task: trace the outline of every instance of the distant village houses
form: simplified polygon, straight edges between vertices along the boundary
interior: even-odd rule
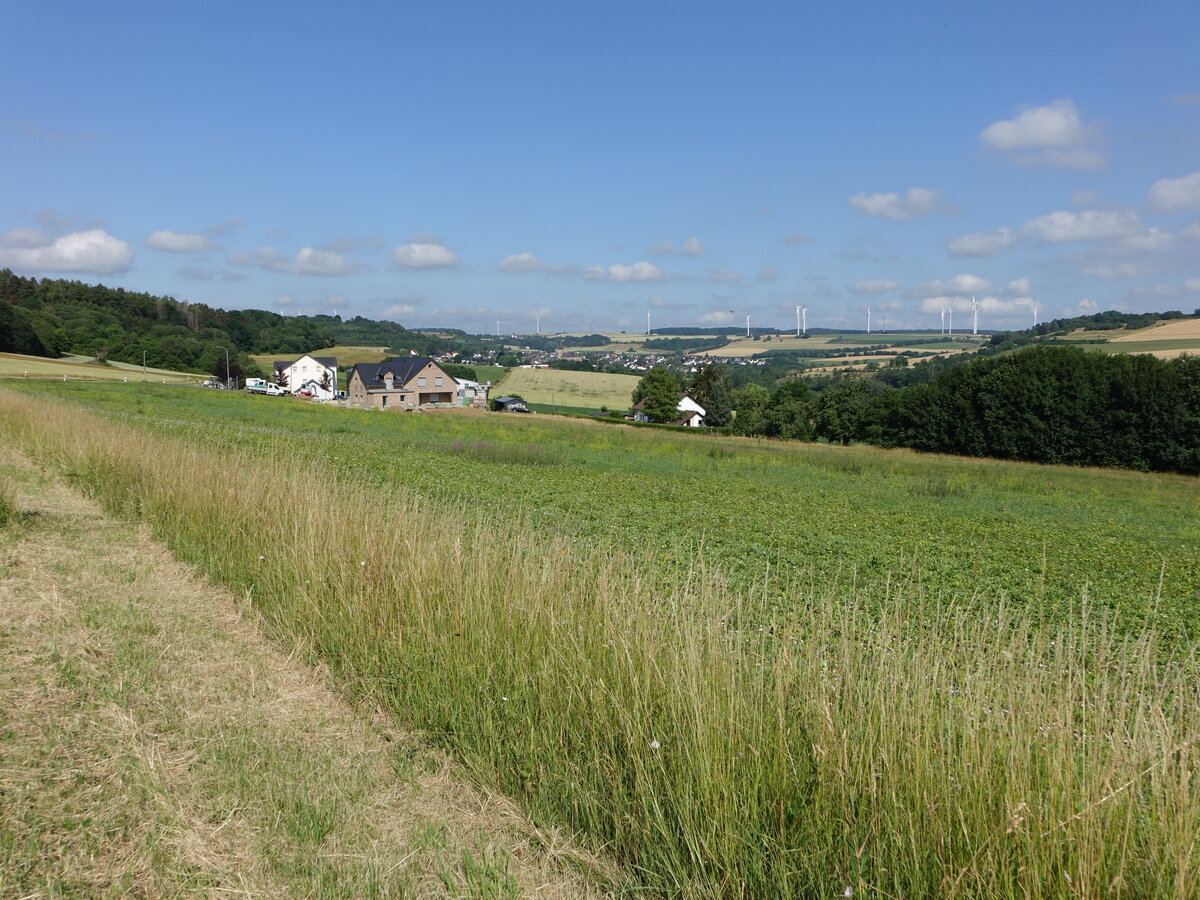
[[[704,425],[705,409],[686,393],[681,396],[677,409],[680,414],[679,418],[671,424],[689,427],[700,427]],[[644,414],[643,403],[639,402],[633,406],[633,420],[639,422],[648,422],[651,420]]]

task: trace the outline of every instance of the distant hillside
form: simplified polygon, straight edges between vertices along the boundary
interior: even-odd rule
[[[481,345],[487,341],[459,333],[445,337],[409,330],[400,325],[357,317],[347,320],[329,316],[286,316],[263,310],[226,310],[151,294],[67,280],[24,278],[7,269],[0,270],[0,351],[55,357],[69,353],[109,360],[141,364],[164,369],[224,374],[225,351],[229,352],[231,375],[265,375],[250,354],[293,355],[338,345],[368,345],[429,355]]]

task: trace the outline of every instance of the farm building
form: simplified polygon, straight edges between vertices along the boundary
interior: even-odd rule
[[[526,403],[520,399],[507,396],[495,399],[493,406],[496,411],[526,413],[530,412]]]
[[[677,408],[681,416],[673,424],[690,427],[701,427],[704,423],[705,409],[687,394],[682,394]],[[640,402],[633,407],[633,417],[636,422],[650,422],[643,410],[643,404]]]
[[[302,394],[322,400],[329,400],[335,397],[337,389],[337,359],[333,357],[316,357],[305,355],[294,361],[278,360],[274,362],[275,382],[293,394]]]
[[[358,363],[351,370],[347,384],[347,401],[349,406],[365,409],[404,410],[459,406],[459,390],[457,381],[435,361],[426,357],[388,359],[381,363]]]

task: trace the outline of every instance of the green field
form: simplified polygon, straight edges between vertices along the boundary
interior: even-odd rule
[[[336,357],[339,367],[352,366],[359,363],[378,363],[395,355],[386,353],[386,348],[380,347],[352,346],[336,346],[310,351],[307,355],[318,357]],[[293,360],[304,354],[267,353],[251,355],[251,358],[266,371],[272,371],[275,360]]]
[[[519,395],[527,401],[545,406],[558,406],[595,410],[603,408],[626,410],[632,405],[631,395],[640,380],[638,376],[550,369],[526,369],[514,368],[492,389],[491,396],[497,397],[509,394]]]
[[[59,359],[4,353],[0,353],[0,378],[22,378],[26,377],[37,379],[82,379],[103,381],[142,382],[143,367],[125,363],[96,364],[85,357],[66,357]],[[197,383],[209,376],[183,373],[149,367],[146,371],[146,377],[159,382],[178,383]]]
[[[1192,752],[1200,726],[1196,649],[1200,626],[1200,481],[1183,477],[1072,469],[638,429],[542,416],[387,415],[154,385],[134,394],[114,385],[20,381],[0,395],[2,432],[100,498],[119,515],[144,519],[188,564],[253,602],[273,631],[323,662],[348,693],[380,703],[459,759],[474,778],[518,801],[536,823],[559,828],[622,862],[634,890],[684,897],[909,897],[1094,896],[1195,896],[1200,889],[1200,773]]]

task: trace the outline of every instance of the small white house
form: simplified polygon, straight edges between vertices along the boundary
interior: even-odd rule
[[[678,404],[679,417],[673,424],[690,427],[701,427],[704,423],[705,409],[687,394],[683,394]],[[640,402],[633,407],[634,420],[640,422],[650,422],[649,418],[645,414]]]
[[[276,383],[285,388],[289,393],[308,396],[320,400],[331,400],[335,398],[337,390],[337,359],[333,357],[316,357],[305,355],[294,361],[275,361],[274,366]]]

